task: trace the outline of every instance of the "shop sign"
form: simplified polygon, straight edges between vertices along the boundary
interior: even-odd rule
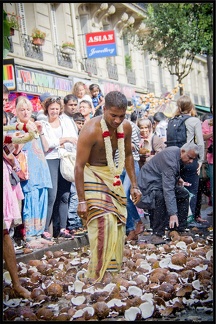
[[[20,92],[24,92],[39,95],[48,92],[54,95],[63,97],[70,93],[73,86],[73,81],[67,78],[58,76],[53,74],[25,68],[17,67],[16,65],[16,69],[17,91]]]
[[[14,59],[6,59],[4,60],[3,61],[3,84],[7,87],[9,91],[16,90],[16,83],[15,72]]]
[[[135,89],[132,87],[127,86],[127,85],[115,83],[113,82],[108,82],[99,80],[103,86],[104,92],[104,94],[106,94],[111,91],[117,91],[121,92],[128,98],[132,98],[135,94]]]
[[[85,35],[86,41],[87,57],[90,58],[97,58],[115,56],[117,55],[116,44],[115,38],[115,34],[114,30],[110,30],[108,31],[104,31],[92,33],[89,33]]]

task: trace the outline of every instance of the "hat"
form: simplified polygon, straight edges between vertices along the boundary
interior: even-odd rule
[[[79,112],[75,113],[74,113],[72,117],[73,117],[74,121],[85,121],[85,119],[83,115]]]
[[[48,97],[52,97],[54,95],[52,93],[46,92],[42,94],[41,94],[39,98],[41,102],[45,101]]]

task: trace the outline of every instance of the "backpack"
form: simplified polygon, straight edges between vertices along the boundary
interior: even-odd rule
[[[181,147],[186,143],[187,139],[186,131],[185,120],[191,117],[192,116],[186,115],[180,115],[170,119],[168,122],[167,129],[167,139],[165,143],[168,146],[166,147],[172,146],[176,146]]]

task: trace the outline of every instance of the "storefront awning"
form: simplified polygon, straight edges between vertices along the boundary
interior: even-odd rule
[[[197,111],[197,112],[204,113],[210,113],[210,107],[203,106],[199,105],[195,105],[195,107]]]

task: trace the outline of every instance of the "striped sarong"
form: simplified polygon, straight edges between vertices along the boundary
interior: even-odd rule
[[[88,234],[90,246],[91,255],[87,273],[87,277],[99,281],[103,278],[105,271],[119,271],[121,267],[123,255],[125,232],[125,227],[127,216],[126,202],[127,201],[124,189],[122,185],[114,187],[113,184],[113,177],[111,174],[108,166],[90,166],[89,164],[85,166],[84,175],[85,200],[87,201],[89,211],[87,219]]]

